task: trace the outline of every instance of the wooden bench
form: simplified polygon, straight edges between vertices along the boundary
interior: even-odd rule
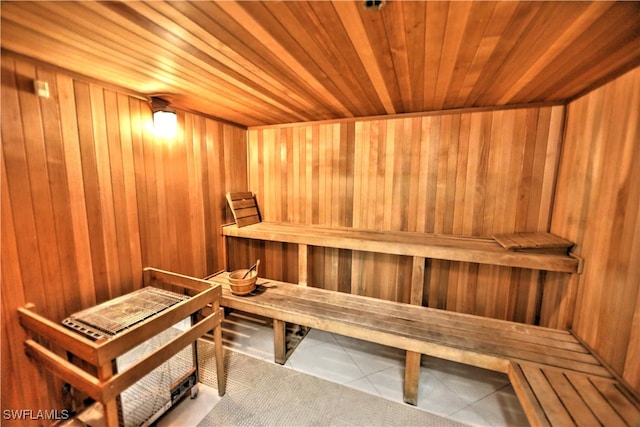
[[[307,246],[328,247],[386,254],[409,256],[422,260],[426,258],[552,271],[571,273],[580,273],[582,269],[582,260],[571,254],[545,253],[508,250],[494,239],[488,238],[453,236],[397,231],[378,231],[357,229],[345,227],[328,227],[312,225],[298,225],[289,223],[260,222],[240,227],[236,223],[222,227],[224,236],[299,244],[300,272],[306,281]]]
[[[223,227],[223,236],[298,244],[298,285],[261,279],[259,291],[248,297],[238,297],[229,292],[224,272],[211,280],[223,284],[222,306],[274,318],[274,345],[276,363],[284,363],[287,357],[286,322],[299,324],[406,350],[404,393],[404,402],[416,405],[421,353],[508,374],[531,425],[621,425],[640,426],[640,408],[637,395],[619,379],[571,332],[422,307],[425,262],[427,258],[579,274],[583,269],[583,260],[569,252],[572,243],[547,233],[528,233],[524,235],[498,235],[491,238],[448,236],[419,233],[361,230],[343,227],[328,227],[252,221]],[[307,287],[309,245],[413,257],[410,296],[411,305]]]
[[[224,272],[208,279],[223,286],[221,306],[272,318],[274,322],[274,350],[276,363],[284,364],[287,358],[286,323],[293,323],[406,350],[404,393],[404,402],[415,405],[417,401],[421,354],[428,355],[508,374],[527,416],[533,425],[572,425],[567,419],[578,425],[583,418],[574,415],[575,410],[586,405],[594,409],[595,416],[603,425],[636,425],[640,417],[640,407],[637,400],[587,348],[570,332],[463,314],[303,286],[259,278],[258,287],[250,296],[236,296],[231,293],[227,279],[228,273]],[[571,378],[577,384],[587,381],[605,389],[613,387],[622,391],[615,395],[605,392],[600,393],[574,392],[568,396],[567,388],[559,377]],[[546,383],[539,381],[537,371],[552,379]]]
[[[640,426],[640,408],[637,397],[622,381],[585,374],[569,370],[546,369],[535,365],[513,363],[510,368],[509,378],[528,418],[533,426]]]

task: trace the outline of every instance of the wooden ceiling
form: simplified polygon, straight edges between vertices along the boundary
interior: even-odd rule
[[[379,12],[365,9],[362,1],[240,1],[30,2],[1,1],[1,47],[144,95],[163,95],[177,107],[248,126],[499,105],[566,101],[640,64],[640,2],[593,2],[389,1]]]

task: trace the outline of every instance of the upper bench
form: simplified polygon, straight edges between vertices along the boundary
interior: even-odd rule
[[[228,236],[333,248],[447,260],[570,273],[581,273],[582,264],[580,259],[570,254],[554,253],[539,253],[527,251],[509,250],[492,238],[467,237],[396,231],[377,231],[340,227],[332,227],[286,223],[266,222],[259,222],[239,228],[235,223],[223,227],[223,235]]]

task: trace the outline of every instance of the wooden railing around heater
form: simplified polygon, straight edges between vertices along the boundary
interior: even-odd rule
[[[571,332],[440,310],[421,306],[425,258],[434,258],[572,273],[581,273],[583,261],[570,255],[509,251],[492,239],[465,238],[401,232],[386,232],[262,222],[242,227],[231,225],[222,228],[225,236],[295,243],[299,245],[299,284],[294,284],[259,278],[257,290],[247,297],[231,294],[226,271],[208,279],[223,286],[222,306],[272,318],[274,323],[274,351],[276,362],[284,363],[287,357],[286,324],[292,323],[328,331],[406,350],[404,389],[404,401],[413,405],[417,402],[421,354],[429,355],[508,374],[531,425],[582,425],[585,419],[603,425],[636,425],[640,417],[640,407],[637,396]],[[411,304],[395,302],[315,288],[307,286],[307,246],[331,247],[409,256],[413,257]]]
[[[30,304],[18,310],[21,325],[32,334],[45,339],[55,348],[73,355],[95,367],[96,375],[90,373],[32,339],[25,341],[25,352],[37,363],[104,406],[105,427],[118,426],[117,396],[147,374],[206,333],[213,332],[215,343],[215,352],[219,395],[225,394],[226,382],[223,359],[221,323],[225,314],[220,306],[221,287],[199,279],[146,267],[144,271],[144,286],[173,287],[184,290],[192,296],[109,340],[95,342],[39,315],[34,311],[38,308]],[[179,321],[198,312],[206,316],[191,327],[156,350],[137,361],[122,372],[113,372],[112,363],[114,359],[175,324]]]

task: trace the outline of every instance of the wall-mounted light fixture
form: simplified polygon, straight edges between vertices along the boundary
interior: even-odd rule
[[[175,110],[169,107],[169,102],[159,97],[151,97],[151,107],[153,112],[154,128],[154,132],[158,137],[170,138],[175,136],[177,132],[177,118]]]

